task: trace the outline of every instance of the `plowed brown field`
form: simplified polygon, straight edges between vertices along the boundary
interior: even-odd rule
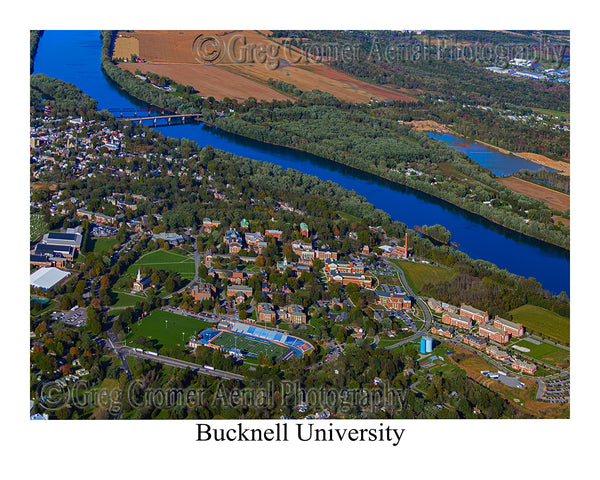
[[[287,99],[287,96],[271,88],[267,81],[271,78],[293,84],[305,92],[317,89],[330,93],[342,100],[360,102],[393,100],[416,101],[407,92],[373,85],[353,78],[325,65],[309,60],[290,65],[287,61],[281,61],[276,69],[268,68],[263,57],[278,58],[284,60],[288,57],[279,43],[282,39],[273,40],[267,37],[268,31],[189,31],[148,30],[146,31],[122,32],[117,44],[122,58],[137,41],[139,56],[147,62],[140,64],[120,63],[120,67],[132,72],[138,69],[143,72],[149,71],[168,77],[181,84],[194,86],[202,96],[212,96],[218,99],[225,97],[240,99],[253,97],[259,100]],[[205,65],[198,62],[198,51],[194,49],[195,41],[199,38],[213,37],[223,51],[216,65]],[[290,55],[296,61],[300,55]],[[244,55],[247,60],[239,62]],[[117,48],[113,57],[117,57]],[[263,54],[258,53],[262,47]]]
[[[513,177],[508,177],[504,178],[498,178],[498,181],[509,188],[513,190],[539,200],[545,203],[551,208],[555,209],[562,212],[563,211],[570,208],[570,196],[566,194],[538,185],[532,183],[522,179]]]

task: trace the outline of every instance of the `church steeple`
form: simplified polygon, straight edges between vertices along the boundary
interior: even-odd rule
[[[138,267],[138,271],[136,280],[138,283],[141,282],[141,276],[140,267]]]

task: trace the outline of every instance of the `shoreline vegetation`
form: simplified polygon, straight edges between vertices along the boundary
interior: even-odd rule
[[[312,154],[407,187],[442,200],[472,214],[480,216],[493,223],[543,242],[559,247],[567,251],[570,249],[569,228],[562,225],[552,226],[534,219],[527,219],[515,212],[515,207],[520,208],[524,196],[535,209],[548,209],[540,214],[545,220],[562,213],[551,211],[543,202],[517,193],[498,182],[493,174],[470,159],[445,144],[439,149],[449,149],[444,154],[449,160],[461,163],[457,169],[463,177],[476,177],[477,188],[481,187],[484,197],[499,191],[507,201],[502,203],[512,208],[501,210],[497,207],[467,198],[468,188],[461,194],[448,187],[443,191],[435,186],[435,175],[427,175],[427,180],[405,175],[394,169],[383,166],[375,158],[369,163],[353,157],[351,152],[342,152],[339,159],[323,151],[323,142],[309,142],[304,137],[292,132],[281,132],[278,126],[255,122],[244,121],[238,112],[228,116],[215,115],[216,106],[207,107],[205,99],[193,95],[175,96],[159,90],[119,68],[112,60],[110,54],[114,33],[109,31],[102,31],[102,68],[106,75],[131,96],[158,107],[183,113],[202,112],[206,125],[215,125],[227,132],[239,135],[269,144],[285,147]],[[426,144],[430,139],[422,132],[414,132],[406,125],[406,132],[390,131],[391,140],[401,140],[424,145],[428,154],[438,153],[438,148]],[[304,92],[311,99],[316,98],[317,103],[327,103],[319,97],[322,92]],[[323,93],[327,101],[336,98]],[[259,117],[260,113],[245,113]],[[324,104],[316,107],[328,108]],[[260,104],[254,106],[259,109]]]
[[[175,148],[187,150],[193,160],[189,166],[192,172],[209,171],[214,174],[225,175],[220,182],[221,188],[235,183],[237,172],[245,172],[245,186],[238,187],[240,195],[245,188],[265,190],[266,198],[277,199],[301,209],[317,223],[317,218],[326,223],[315,229],[336,233],[332,222],[350,222],[346,228],[358,228],[360,223],[363,232],[369,232],[368,225],[380,225],[389,237],[401,238],[407,232],[410,247],[414,256],[456,270],[456,280],[439,285],[427,285],[424,294],[452,303],[464,300],[475,306],[502,314],[525,303],[534,304],[569,317],[569,299],[565,293],[551,294],[534,278],[526,278],[503,269],[489,261],[472,259],[468,254],[447,245],[437,245],[428,238],[420,235],[402,222],[393,220],[387,212],[377,208],[363,197],[332,182],[291,169],[286,169],[270,163],[246,158],[207,146],[203,148],[185,139],[168,138],[146,126],[126,124],[130,135],[157,148]],[[73,85],[39,74],[31,76],[31,102],[37,112],[41,112],[41,97],[50,98],[49,104],[66,115],[81,115],[88,120],[108,121],[112,128],[124,128],[125,122],[96,109],[96,102]],[[247,216],[246,208],[234,202],[236,213],[231,210],[231,200],[224,200],[207,211],[202,205],[180,192],[179,187],[169,194],[157,182],[152,191],[165,198],[171,198],[176,206],[165,212],[161,223],[166,230],[177,230],[188,225],[185,219],[191,214],[197,219],[207,216],[223,215],[220,208],[228,204],[226,217],[231,219]],[[43,182],[66,186],[70,180],[60,171],[52,171]],[[109,173],[101,178],[87,180],[85,190],[116,182]],[[450,232],[439,224],[424,228],[433,236],[450,240]],[[335,248],[357,249],[361,243],[369,243],[366,237],[350,248],[347,244],[350,240],[329,240]],[[66,217],[58,214],[49,227],[55,229]],[[464,298],[466,285],[471,285],[469,298]],[[206,180],[202,180],[189,187],[194,189]],[[78,106],[83,104],[90,106],[84,112]],[[59,98],[53,96],[56,90],[64,94]],[[272,219],[272,213],[268,213],[262,221]],[[148,132],[144,138],[140,132]],[[135,149],[145,148],[140,144]]]

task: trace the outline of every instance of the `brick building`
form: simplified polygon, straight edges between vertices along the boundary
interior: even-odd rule
[[[434,334],[443,336],[448,338],[452,338],[454,335],[454,329],[450,327],[442,326],[438,326],[434,325],[431,329],[431,333]]]
[[[399,310],[402,309],[410,309],[412,306],[412,299],[408,295],[395,293],[396,292],[382,292],[376,291],[375,293],[377,297],[377,304],[382,305],[389,309]]]
[[[507,352],[501,349],[494,345],[489,345],[491,346],[487,346],[485,352],[494,358],[501,361],[505,361],[509,359],[509,356]]]
[[[513,336],[520,337],[524,335],[524,329],[523,325],[512,322],[496,316],[493,323],[493,326]]]
[[[472,319],[476,323],[480,325],[484,323],[489,322],[489,315],[488,313],[470,306],[471,305],[462,304],[460,308],[460,315],[466,316]]]
[[[514,359],[511,365],[512,368],[519,371],[532,375],[536,373],[537,367],[535,364],[527,362],[522,360],[516,359]]]
[[[495,327],[489,324],[480,325],[479,329],[478,334],[483,337],[490,338],[490,339],[503,344],[508,342],[510,338],[510,335],[502,330]]]
[[[449,312],[445,312],[442,316],[442,323],[459,328],[467,329],[471,329],[473,326],[473,322],[471,318],[465,316],[459,315]]]

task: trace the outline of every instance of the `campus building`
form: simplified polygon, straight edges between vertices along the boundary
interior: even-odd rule
[[[463,342],[478,349],[483,349],[487,344],[486,340],[482,338],[472,335],[468,335],[463,338]]]
[[[201,283],[193,286],[190,290],[190,294],[194,299],[196,301],[201,301],[207,299],[211,299],[216,297],[216,289],[213,285],[205,283]]]
[[[512,362],[511,366],[513,369],[532,375],[536,373],[537,367],[535,364],[531,363],[518,359],[514,359]]]
[[[489,355],[498,360],[503,361],[507,361],[509,358],[509,354],[505,351],[501,349],[494,345],[489,345],[491,346],[487,346],[485,352]]]
[[[489,315],[487,311],[485,312],[466,304],[462,304],[460,308],[460,315],[469,317],[477,324],[481,325],[489,321]]]
[[[132,291],[135,293],[142,292],[151,286],[152,286],[150,275],[143,278],[141,276],[141,272],[139,267],[136,279],[134,282]]]
[[[287,317],[289,322],[295,324],[306,324],[307,318],[306,314],[305,314],[301,305],[293,304],[287,306]]]
[[[510,335],[502,330],[488,324],[483,324],[485,325],[480,325],[478,333],[481,336],[486,338],[490,338],[490,339],[503,344],[508,342],[510,338]]]
[[[467,329],[471,329],[473,326],[473,322],[471,318],[462,315],[458,315],[450,312],[445,312],[442,316],[442,323],[459,328]]]
[[[443,336],[449,338],[453,338],[454,334],[454,329],[450,327],[442,326],[438,326],[434,325],[431,329],[431,333],[434,334]]]
[[[520,337],[524,335],[524,329],[523,325],[512,322],[496,316],[493,323],[493,326],[513,336]]]
[[[344,273],[334,270],[330,272],[329,281],[333,281],[346,285],[352,283],[359,285],[361,287],[365,287],[370,288],[372,285],[372,279],[362,274],[356,273]]]
[[[277,314],[274,309],[273,305],[269,303],[259,303],[257,306],[258,322],[270,322],[274,323],[277,318]]]
[[[397,310],[404,309],[410,309],[412,306],[412,298],[405,294],[401,294],[393,292],[385,292],[375,291],[377,298],[377,304],[382,305],[389,309]]]

